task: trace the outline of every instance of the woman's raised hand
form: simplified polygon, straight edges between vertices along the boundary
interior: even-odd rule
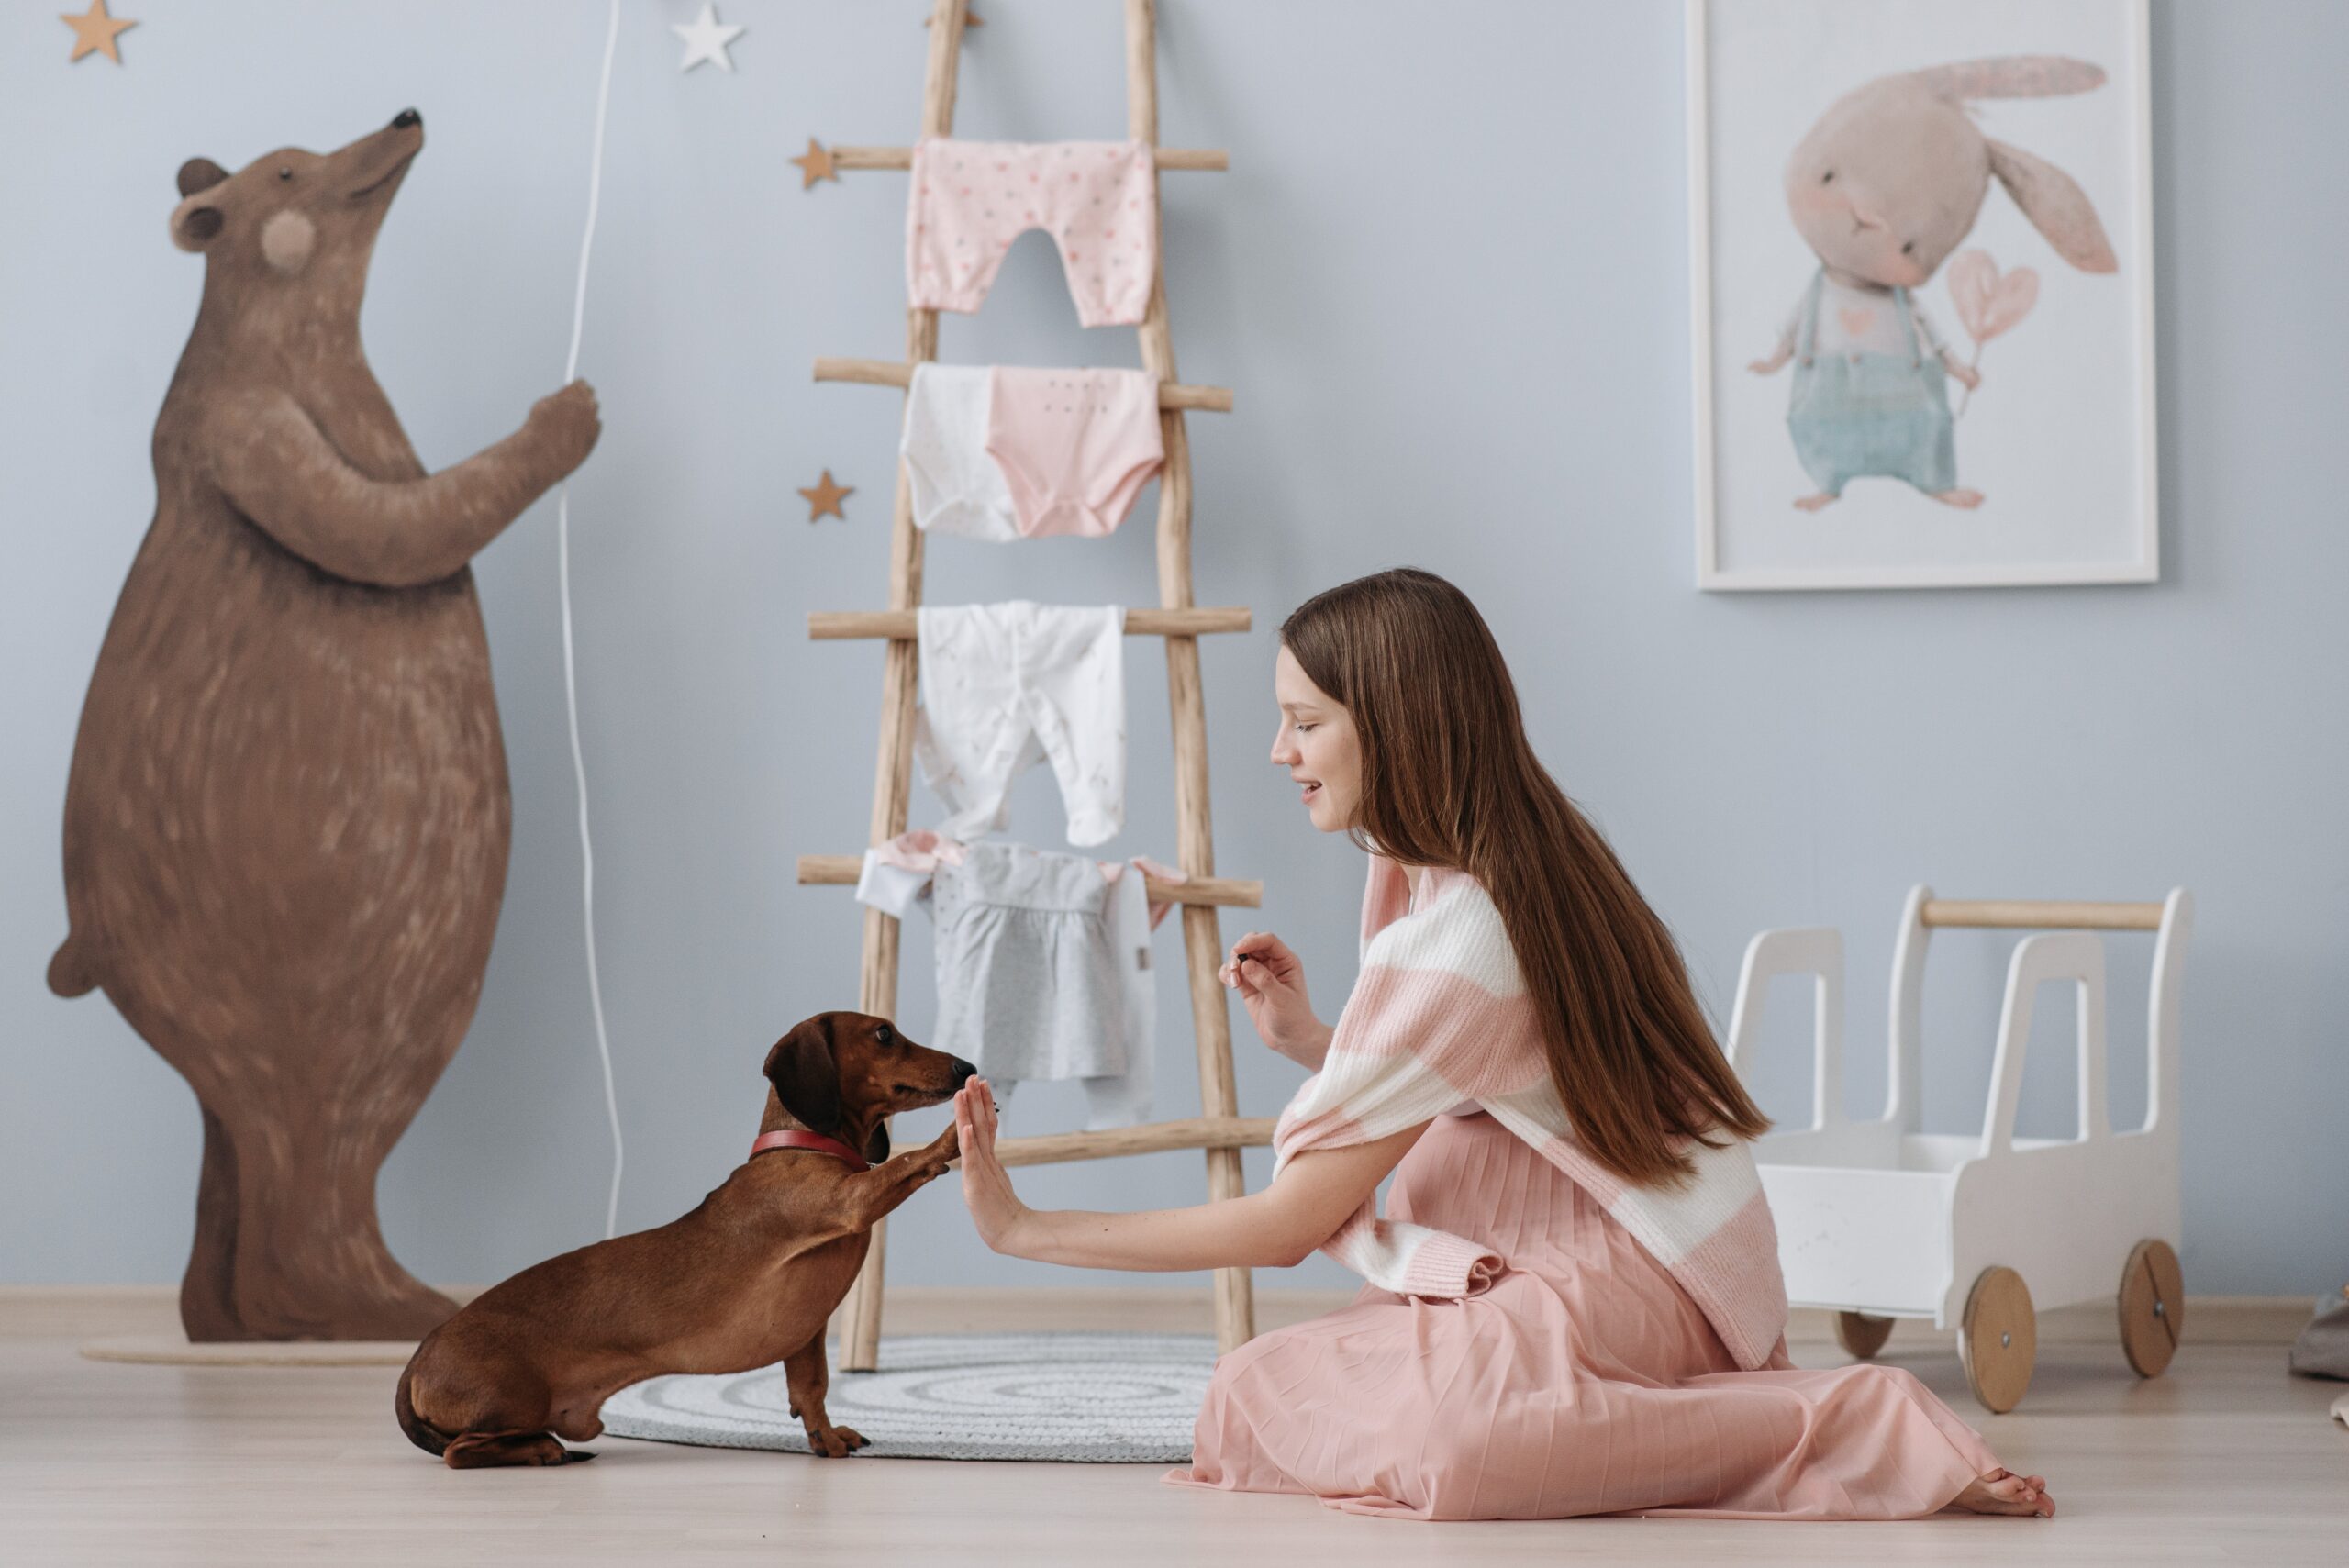
[[[1013,1227],[1030,1211],[1015,1195],[1007,1171],[996,1153],[996,1111],[989,1086],[983,1077],[968,1079],[953,1099],[963,1196],[981,1238],[996,1251],[1008,1251]]]
[[[1280,939],[1270,933],[1251,931],[1234,941],[1230,958],[1218,973],[1226,987],[1239,989],[1256,1030],[1268,1047],[1314,1071],[1319,1070],[1332,1031],[1316,1018],[1308,999],[1301,961]]]

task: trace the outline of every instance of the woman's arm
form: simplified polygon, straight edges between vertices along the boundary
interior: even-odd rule
[[[1369,1196],[1426,1129],[1425,1122],[1370,1143],[1299,1154],[1264,1192],[1185,1208],[1131,1213],[1030,1209],[1019,1201],[995,1152],[996,1112],[984,1079],[973,1079],[955,1098],[964,1195],[982,1237],[997,1252],[1072,1266],[1142,1271],[1181,1271],[1229,1266],[1274,1267],[1296,1265],[1327,1240]]]
[[[1286,1044],[1279,1051],[1310,1072],[1319,1073],[1325,1064],[1328,1051],[1334,1036],[1334,1027],[1315,1021],[1312,1033],[1298,1040]]]

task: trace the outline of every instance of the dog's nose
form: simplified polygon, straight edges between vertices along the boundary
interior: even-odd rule
[[[403,128],[421,125],[422,116],[413,106],[401,111],[390,124],[395,128]]]
[[[977,1070],[974,1065],[957,1057],[954,1061],[954,1087],[957,1091],[970,1079],[977,1074]]]

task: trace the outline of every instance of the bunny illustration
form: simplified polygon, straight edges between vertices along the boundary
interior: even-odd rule
[[[1965,106],[1972,99],[2078,95],[2101,85],[2106,73],[2095,64],[2054,56],[2023,56],[1954,63],[1874,79],[1838,99],[1793,150],[1784,183],[1794,225],[1821,263],[1785,325],[1774,352],[1748,368],[1765,376],[1796,361],[1787,420],[1798,457],[1819,490],[1794,502],[1807,512],[1825,507],[1857,476],[1893,476],[1953,506],[1977,507],[1983,495],[1957,487],[1948,375],[1975,387],[1980,375],[1949,350],[1912,296],[1972,229],[1993,174],[2058,254],[2083,272],[2113,273],[2118,263],[2092,205],[2071,177],[2036,156],[1983,135]]]

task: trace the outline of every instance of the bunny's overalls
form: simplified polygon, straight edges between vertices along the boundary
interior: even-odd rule
[[[1899,478],[1932,495],[1955,487],[1954,424],[1946,395],[1947,373],[1938,358],[1921,353],[1907,289],[1896,288],[1893,295],[1909,351],[1904,356],[1871,352],[1815,358],[1814,347],[1824,272],[1816,274],[1804,307],[1787,421],[1799,462],[1822,492],[1840,495],[1849,479],[1872,475]]]

